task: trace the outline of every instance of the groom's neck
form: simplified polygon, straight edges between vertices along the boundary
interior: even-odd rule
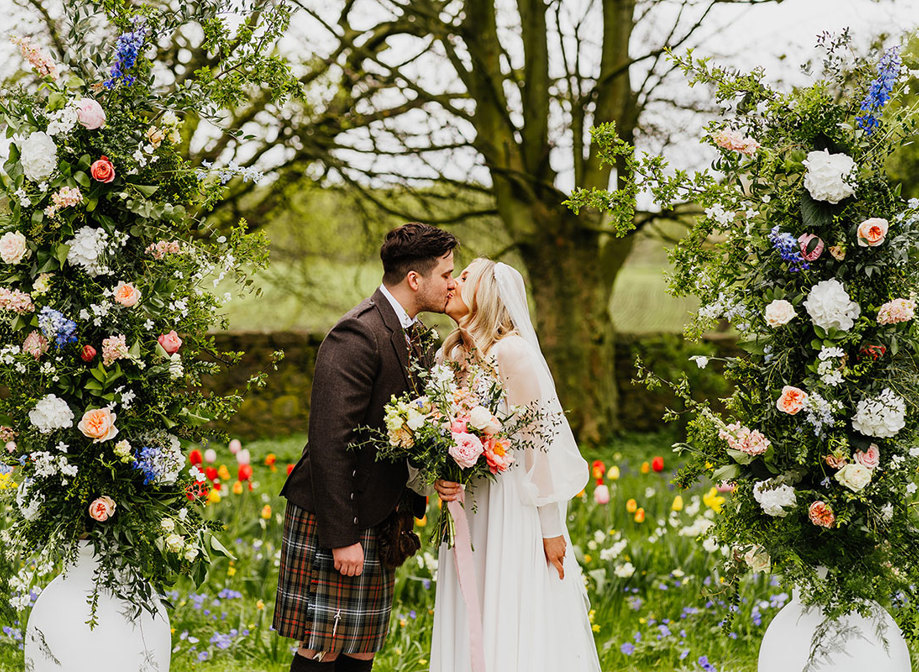
[[[410,319],[414,319],[419,312],[416,307],[415,296],[415,292],[404,282],[394,286],[387,285],[385,282],[383,284],[390,293],[403,308],[406,312]]]

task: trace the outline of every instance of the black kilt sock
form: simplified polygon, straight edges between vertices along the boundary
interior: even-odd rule
[[[336,664],[334,661],[330,662],[321,662],[307,658],[296,652],[290,667],[290,672],[334,672],[336,669]]]
[[[342,654],[336,661],[335,672],[371,672],[374,660],[361,660]]]

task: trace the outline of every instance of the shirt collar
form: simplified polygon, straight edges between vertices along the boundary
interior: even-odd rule
[[[417,321],[417,318],[414,319],[410,318],[406,310],[399,302],[382,283],[379,289],[387,299],[391,305],[397,316],[403,329],[407,329]]]

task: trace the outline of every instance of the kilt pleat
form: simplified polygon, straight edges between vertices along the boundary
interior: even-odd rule
[[[319,547],[317,520],[313,514],[288,501],[282,543],[278,590],[273,626],[281,636],[299,640],[305,648],[316,651],[350,653],[374,653],[383,647],[389,627],[393,596],[394,572],[382,566],[379,557],[376,530],[372,528],[363,531],[360,540],[364,553],[363,573],[355,577],[342,576],[335,568],[331,549]]]

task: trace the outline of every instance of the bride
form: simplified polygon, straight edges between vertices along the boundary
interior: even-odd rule
[[[509,265],[478,258],[462,272],[445,311],[459,326],[446,340],[438,357],[462,362],[479,357],[495,365],[509,405],[538,404],[556,426],[533,436],[543,436],[542,445],[533,446],[532,436],[514,456],[517,464],[493,481],[484,479],[472,483],[466,497],[465,511],[471,534],[475,580],[478,591],[486,672],[599,672],[600,667],[588,615],[589,604],[579,565],[570,550],[570,540],[565,523],[567,501],[581,491],[588,481],[588,465],[580,454],[557,397],[554,382],[542,353],[529,315],[523,276]],[[469,672],[472,668],[468,613],[460,590],[454,554],[442,545],[437,578],[430,672]],[[460,485],[440,480],[434,485],[443,501],[459,499]]]

